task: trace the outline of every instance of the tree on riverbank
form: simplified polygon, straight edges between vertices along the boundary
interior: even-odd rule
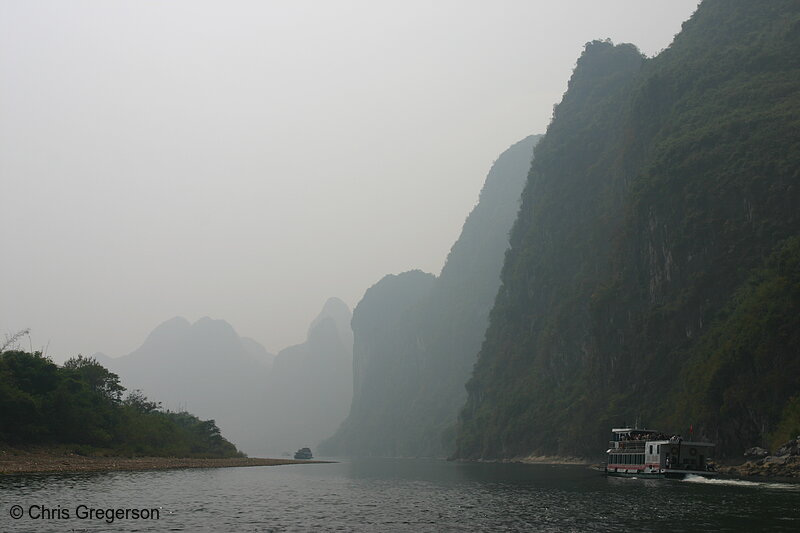
[[[59,366],[40,353],[12,350],[0,353],[0,442],[15,445],[75,445],[80,452],[99,451],[122,455],[138,455],[188,457],[233,457],[242,456],[235,446],[224,438],[213,420],[204,421],[186,412],[162,411],[159,403],[149,401],[140,391],[132,391],[123,399],[124,388],[119,382],[119,377],[105,368],[92,358],[76,357]]]

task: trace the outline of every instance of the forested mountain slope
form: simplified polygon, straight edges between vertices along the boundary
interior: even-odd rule
[[[718,442],[720,455],[740,454],[744,447],[778,441],[800,425],[796,399],[800,391],[800,258],[796,236],[800,234],[800,3],[788,0],[768,2],[705,0],[668,49],[648,60],[632,46],[598,41],[587,44],[545,136],[537,146],[488,329],[468,387],[468,399],[460,420],[456,456],[464,458],[494,458],[536,454],[601,455],[610,427],[635,420],[669,431],[686,432],[691,423],[697,433]]]
[[[484,335],[490,310],[500,282],[499,276],[508,242],[508,234],[519,208],[519,199],[530,165],[533,147],[540,136],[530,136],[514,145],[500,155],[488,174],[477,205],[469,215],[439,277],[417,271],[387,276],[369,290],[354,311],[354,397],[349,416],[337,433],[322,446],[321,451],[333,455],[442,456],[452,452],[456,416],[466,397],[465,386]]]

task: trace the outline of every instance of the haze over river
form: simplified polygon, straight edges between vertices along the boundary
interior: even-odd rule
[[[683,481],[609,478],[584,466],[564,465],[471,464],[429,460],[361,459],[331,464],[112,473],[8,476],[0,478],[0,531],[15,531],[415,531],[800,531],[800,484],[695,479]],[[76,518],[77,507],[83,515],[87,509],[158,509],[158,519],[118,519],[109,524],[105,519]],[[21,506],[23,517],[13,520],[14,506]],[[47,507],[50,519],[41,517]]]

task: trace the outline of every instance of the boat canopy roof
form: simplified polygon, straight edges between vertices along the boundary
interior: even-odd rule
[[[622,434],[643,434],[660,433],[656,430],[633,428],[613,428],[612,431],[613,433]]]

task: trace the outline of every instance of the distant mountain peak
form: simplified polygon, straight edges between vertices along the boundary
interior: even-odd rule
[[[213,319],[207,316],[204,316],[191,325],[192,329],[204,331],[212,331],[218,333],[232,334],[236,335],[235,329],[233,327],[230,323],[222,319]]]
[[[252,339],[239,337],[234,328],[225,320],[203,317],[192,324],[183,317],[175,317],[157,326],[140,347],[126,356],[104,360],[110,370],[119,375],[123,385],[129,390],[141,389],[148,397],[158,398],[166,408],[177,410],[190,409],[203,418],[215,419],[221,429],[240,445],[257,446],[262,439],[255,426],[262,414],[264,391],[274,356]]]
[[[185,318],[181,316],[176,316],[163,322],[154,328],[153,333],[155,333],[161,330],[172,329],[185,329],[191,326],[191,323]]]
[[[191,323],[184,317],[177,316],[159,324],[153,329],[142,345],[155,344],[165,342],[169,342],[186,334],[191,327]]]
[[[316,329],[329,318],[335,326],[341,340],[347,345],[352,346],[352,332],[350,324],[352,317],[352,313],[348,305],[338,297],[330,297],[326,301],[322,309],[315,319],[310,323],[307,333],[307,339],[311,339]]]
[[[329,297],[324,304],[322,312],[330,311],[334,309],[343,309],[349,311],[349,307],[344,301],[337,297]]]

